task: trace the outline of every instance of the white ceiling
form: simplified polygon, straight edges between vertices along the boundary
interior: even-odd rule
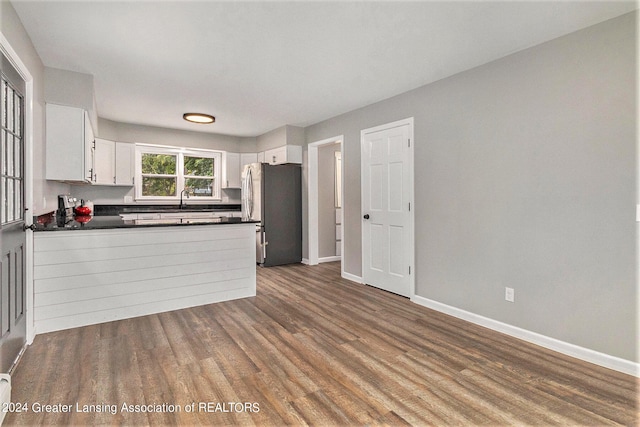
[[[45,66],[93,74],[98,115],[114,121],[242,136],[256,136],[286,124],[306,126],[429,83],[638,8],[637,2],[517,1],[494,2],[482,1],[347,2],[141,1],[41,1],[11,0]],[[196,125],[182,121],[182,113],[193,111],[209,113],[217,117],[215,125]]]

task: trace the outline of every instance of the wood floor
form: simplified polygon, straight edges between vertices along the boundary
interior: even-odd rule
[[[13,402],[27,403],[28,413],[9,413],[4,423],[34,425],[350,425],[638,425],[637,378],[582,362],[421,307],[401,297],[341,279],[339,263],[311,267],[302,265],[258,269],[258,297],[39,335],[25,354],[13,377]]]

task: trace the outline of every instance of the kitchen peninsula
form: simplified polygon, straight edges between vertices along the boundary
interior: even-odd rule
[[[187,212],[164,212],[169,217],[147,220],[125,215],[106,214],[84,219],[80,217],[62,223],[39,218],[34,235],[34,315],[36,330],[40,333],[88,325],[252,296],[256,295],[255,225],[253,221],[244,221],[240,218],[213,216],[207,218]]]

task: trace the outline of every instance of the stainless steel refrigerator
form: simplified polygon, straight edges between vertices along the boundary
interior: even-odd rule
[[[254,163],[244,166],[242,173],[242,192],[241,197],[243,218],[261,221],[256,226],[256,262],[264,267],[301,262],[302,258],[301,166],[293,164],[273,165],[258,163]]]

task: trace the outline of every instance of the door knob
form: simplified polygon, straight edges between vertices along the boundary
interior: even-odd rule
[[[363,217],[363,218],[368,220],[370,218],[369,214],[365,214]]]
[[[29,230],[34,231],[36,230],[37,226],[34,224],[32,224],[28,226],[25,224],[23,224],[23,231]]]

